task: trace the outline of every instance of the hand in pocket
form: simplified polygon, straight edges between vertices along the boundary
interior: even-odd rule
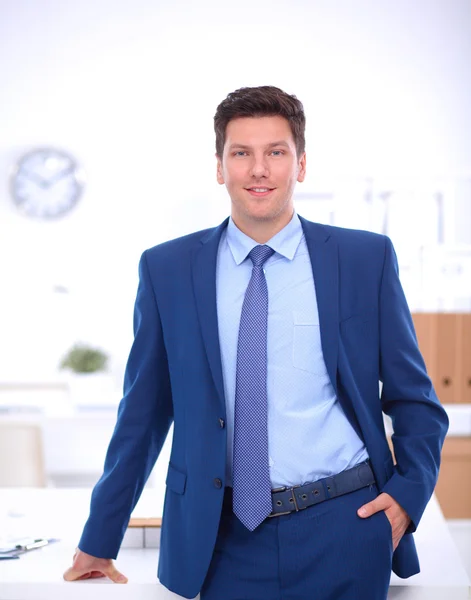
[[[381,493],[372,501],[364,505],[358,509],[357,514],[362,518],[367,518],[380,511],[384,511],[385,515],[390,523],[392,532],[393,550],[395,550],[408,527],[411,521],[405,510],[387,493]]]

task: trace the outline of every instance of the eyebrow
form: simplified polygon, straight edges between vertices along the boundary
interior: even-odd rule
[[[283,140],[279,140],[281,141],[272,142],[265,147],[269,148],[277,146],[284,146],[288,148],[289,148],[289,144],[285,141]],[[251,146],[246,145],[238,143],[234,143],[229,146],[229,150],[235,149],[236,148],[247,149],[251,149]]]

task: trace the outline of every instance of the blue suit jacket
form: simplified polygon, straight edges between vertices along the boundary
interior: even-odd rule
[[[223,497],[226,455],[226,431],[219,422],[226,417],[216,309],[216,264],[218,245],[227,220],[218,227],[198,232],[154,247],[142,254],[134,320],[135,337],[126,368],[123,397],[118,412],[118,419],[106,457],[104,473],[92,493],[91,512],[78,547],[95,557],[116,557],[132,511],[162,447],[172,421],[174,429],[163,516],[159,570],[160,582],[175,592],[190,599],[198,594],[209,566],[217,534]],[[419,572],[419,565],[412,534],[436,485],[442,444],[448,427],[447,415],[438,402],[419,351],[408,307],[399,281],[394,250],[389,238],[368,232],[336,228],[301,220],[310,255],[316,288],[323,353],[330,379],[348,419],[366,444],[379,488],[394,497],[410,515],[412,523],[393,555],[393,570],[403,578]],[[394,467],[383,425],[383,411],[392,417],[395,433],[393,437],[396,463]],[[384,382],[380,398],[378,381]]]

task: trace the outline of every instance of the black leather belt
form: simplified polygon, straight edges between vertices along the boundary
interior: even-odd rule
[[[353,467],[334,476],[321,479],[315,482],[288,488],[287,487],[279,488],[272,490],[272,503],[273,509],[269,517],[274,517],[284,515],[294,511],[298,511],[332,498],[340,496],[374,484],[375,484],[375,479],[368,460]]]

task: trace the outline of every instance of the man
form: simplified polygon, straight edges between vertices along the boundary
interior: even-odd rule
[[[296,182],[305,178],[304,111],[299,100],[272,86],[237,89],[220,104],[215,115],[217,180],[226,186],[232,201],[231,217],[219,226],[168,242],[143,252],[135,311],[135,338],[126,368],[124,394],[102,477],[93,491],[90,514],[71,568],[63,575],[68,580],[106,575],[118,582],[127,580],[113,565],[132,510],[161,449],[172,420],[174,430],[162,527],[159,578],[166,587],[189,599],[201,592],[201,600],[288,600],[386,599],[391,569],[404,578],[420,571],[413,536],[437,480],[441,447],[449,423],[427,376],[398,276],[394,251],[388,237],[312,223],[295,214],[292,197]],[[384,431],[382,411],[393,418],[396,467],[393,462]]]

